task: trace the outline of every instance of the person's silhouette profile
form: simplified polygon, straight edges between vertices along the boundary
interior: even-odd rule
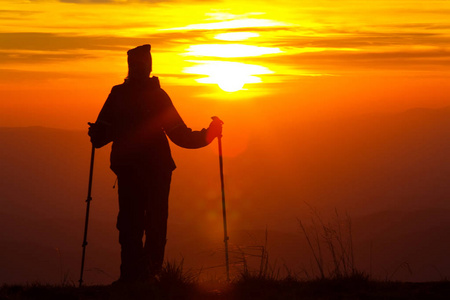
[[[150,45],[143,45],[128,51],[128,76],[122,84],[113,87],[95,123],[91,125],[88,133],[95,148],[99,148],[113,141],[110,160],[112,169],[118,178],[119,210],[117,221],[117,227],[119,231],[119,242],[121,246],[121,262],[119,282],[145,281],[161,272],[166,241],[168,210],[168,200],[172,171],[176,168],[172,158],[167,136],[176,144],[182,147],[194,149],[206,146],[216,137],[221,136],[222,122],[214,118],[208,128],[200,131],[193,131],[186,126],[166,93],[161,89],[158,77],[149,77],[152,70],[152,60],[150,52]]]

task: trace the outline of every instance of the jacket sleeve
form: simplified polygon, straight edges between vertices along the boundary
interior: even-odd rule
[[[91,126],[88,133],[91,138],[91,141],[95,148],[100,148],[104,146],[113,140],[114,136],[113,131],[113,127],[115,115],[115,93],[113,88],[101,110],[95,124],[91,124]]]
[[[162,114],[162,126],[164,130],[172,142],[181,147],[190,149],[194,149],[204,147],[208,145],[211,141],[207,137],[208,129],[203,129],[199,131],[194,131],[186,126],[184,122],[174,106],[169,96],[162,90],[161,90]]]

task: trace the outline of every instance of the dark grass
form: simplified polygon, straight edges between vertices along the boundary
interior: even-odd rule
[[[247,258],[250,254],[241,249],[241,272],[230,282],[217,282],[199,283],[198,274],[183,269],[183,263],[166,262],[160,276],[152,282],[142,283],[100,286],[84,286],[79,288],[73,283],[68,285],[66,279],[61,286],[40,284],[18,285],[4,285],[0,287],[0,300],[52,300],[56,299],[71,300],[133,300],[137,299],[198,300],[324,300],[332,299],[355,300],[382,300],[386,299],[405,300],[450,300],[450,281],[417,283],[373,280],[370,276],[358,270],[353,262],[353,252],[350,219],[347,219],[347,229],[342,227],[338,214],[336,212],[338,227],[331,223],[325,223],[316,215],[317,222],[308,228],[300,222],[301,227],[316,261],[320,274],[301,280],[286,267],[288,275],[281,278],[279,270],[270,265],[267,250],[267,230],[266,234],[266,245],[256,248],[262,251],[256,256],[260,258],[259,269],[253,271],[249,268]],[[327,270],[324,253],[327,249],[331,254],[331,269]]]
[[[48,300],[65,299],[70,300],[93,299],[97,300],[104,299],[112,300],[127,299],[201,299],[200,290],[196,285],[179,282],[161,280],[153,283],[142,283],[96,286],[85,286],[81,287],[73,286],[61,286],[34,284],[25,286],[9,285],[5,285],[0,288],[0,300],[9,299],[27,299]]]
[[[375,299],[397,299],[401,300],[412,299],[450,299],[450,282],[446,281],[438,282],[417,283],[397,282],[373,281],[360,277],[352,277],[348,278],[320,279],[305,281],[301,281],[290,278],[275,281],[271,280],[248,280],[235,283],[233,287],[230,291],[229,299],[259,299],[263,300],[268,299],[274,300],[281,299],[303,299],[307,300],[311,299],[366,299],[370,300]]]
[[[223,286],[220,290],[207,290],[195,282],[176,282],[173,278],[168,281],[161,280],[150,284],[135,284],[116,286],[87,286],[79,288],[75,286],[58,286],[34,284],[25,286],[7,285],[0,287],[0,299],[22,300],[27,299],[42,299],[51,300],[55,299],[80,300],[90,299],[94,300],[107,299],[184,299],[226,300],[257,299],[266,300],[291,299],[303,299],[307,300],[318,299],[322,300],[333,299],[365,299],[369,300],[394,299],[403,300],[427,299],[446,300],[450,299],[450,281],[418,283],[400,282],[372,281],[365,278],[320,279],[304,281],[290,277],[277,280],[272,279],[254,278],[239,279]]]

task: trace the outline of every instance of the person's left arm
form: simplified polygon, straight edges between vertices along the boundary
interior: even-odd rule
[[[188,128],[177,111],[168,95],[162,90],[161,91],[160,99],[163,104],[162,115],[161,114],[163,128],[166,133],[172,142],[181,147],[185,148],[194,149],[204,147],[211,143],[215,137],[221,136],[221,124],[213,120],[207,129],[204,128],[199,131],[194,131],[190,128]]]

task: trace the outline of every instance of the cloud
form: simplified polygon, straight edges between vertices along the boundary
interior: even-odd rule
[[[34,11],[18,10],[0,10],[0,19],[3,20],[21,20],[24,16],[28,16],[33,15],[39,13]]]
[[[12,33],[0,33],[0,48],[5,50],[6,49],[32,50],[53,51],[66,50],[83,49],[112,50],[120,48],[120,44],[124,42],[125,38],[78,36],[74,35],[70,36],[50,33],[20,32],[14,32]]]
[[[111,0],[59,0],[59,2],[68,3],[76,3],[80,4],[89,3],[93,3],[97,4],[102,3],[114,3],[119,1]]]
[[[273,39],[273,43],[279,46],[287,46],[330,47],[334,48],[341,47],[383,47],[396,45],[411,46],[427,45],[440,46],[447,46],[450,42],[450,36],[445,30],[441,32],[439,29],[445,29],[447,28],[431,23],[425,24],[399,24],[395,25],[391,24],[379,26],[370,27],[370,30],[364,29],[344,30],[337,28],[328,28],[322,29],[308,28],[291,28],[279,34]],[[308,31],[315,33],[311,35]]]
[[[450,13],[450,9],[446,8],[435,8],[433,9],[429,8],[425,8],[419,5],[415,8],[408,7],[402,8],[396,8],[389,11],[394,15],[399,14],[418,14],[422,15],[422,16],[427,14],[432,15],[447,15]],[[443,2],[446,1],[448,2],[448,0],[442,0]]]
[[[292,28],[278,32],[263,44],[278,47],[284,51],[283,55],[259,58],[267,62],[300,68],[307,67],[318,70],[329,71],[371,69],[386,69],[423,70],[437,69],[443,66],[448,66],[450,62],[450,51],[446,50],[450,42],[450,37],[447,32],[439,29],[431,30],[431,28],[436,28],[439,24],[429,23],[416,23],[412,24],[391,24],[375,26],[367,30],[363,28],[356,30],[344,30],[337,28],[323,28],[315,29],[317,34],[308,34],[309,30],[314,30],[314,28]]]
[[[151,3],[172,2],[183,2],[180,0],[59,0],[59,2],[66,3],[88,4],[121,4],[140,3]],[[193,2],[220,2],[220,0],[193,0],[195,1],[190,1]]]
[[[65,35],[49,33],[43,33],[24,32],[20,33],[0,33],[0,64],[14,64],[18,63],[23,64],[48,63],[60,61],[72,61],[82,59],[89,59],[98,57],[105,54],[97,51],[120,51],[125,55],[127,49],[142,44],[152,42],[151,38],[129,38],[105,36],[87,36]]]
[[[194,33],[170,32],[148,35],[149,36],[133,37],[97,36],[90,36],[68,35],[49,33],[23,32],[6,33],[4,32],[0,34],[0,49],[5,50],[23,50],[46,51],[60,51],[84,49],[85,50],[108,50],[125,51],[131,47],[149,43],[157,46],[152,49],[161,48],[165,48],[175,44],[180,44],[187,43],[192,39],[199,37],[202,33],[198,32]]]
[[[128,49],[144,44],[152,44],[152,52],[163,53],[177,51],[175,49],[190,45],[204,35],[204,31],[187,32],[163,32],[146,36],[136,37],[92,36],[66,35],[62,34],[48,33],[25,32],[11,33],[0,32],[0,64],[25,64],[48,63],[59,61],[72,61],[82,59],[94,59],[104,57],[106,51],[110,54],[114,52],[125,57]]]
[[[158,30],[158,24],[144,24],[151,34],[136,37],[112,36],[121,30],[134,29],[144,30],[143,24],[134,19],[135,23],[125,22],[108,24],[108,35],[89,36],[61,33],[21,32],[8,32],[0,33],[0,47],[4,55],[0,58],[0,63],[32,63],[36,61],[44,62],[91,58],[102,54],[94,51],[116,51],[124,55],[127,50],[138,45],[150,43],[154,52],[174,52],[191,45],[211,43],[211,37],[218,33],[247,31],[261,33],[261,39],[248,40],[249,45],[256,41],[258,46],[279,48],[284,52],[273,56],[257,58],[255,60],[271,62],[286,65],[308,66],[312,68],[327,68],[334,70],[345,66],[350,69],[369,68],[417,68],[437,65],[448,66],[449,55],[448,51],[444,51],[450,43],[450,37],[447,32],[450,24],[429,22],[393,23],[366,25],[357,28],[325,23],[320,26],[311,25],[291,26],[287,23],[264,27],[252,27],[252,23],[246,28],[210,29],[181,27],[177,30]],[[12,17],[34,13],[29,11],[0,10],[0,16],[5,15]],[[80,23],[79,32],[87,32],[88,28],[103,29],[105,24]],[[113,3],[118,1],[106,0],[61,0],[62,2],[83,3]],[[86,19],[93,18],[94,14],[88,9]],[[318,51],[302,53],[306,49],[316,49]],[[341,51],[337,49],[351,49],[355,51]],[[78,13],[70,11],[75,19]],[[214,43],[228,43],[215,40]]]
[[[86,59],[91,58],[95,58],[95,56],[93,55],[77,53],[71,53],[49,52],[32,52],[34,51],[26,52],[28,51],[23,52],[21,51],[19,52],[1,51],[0,64],[13,63],[22,63],[31,64],[51,62],[58,62],[70,60]]]
[[[11,82],[11,83],[24,82],[28,82],[26,83],[37,81],[47,80],[51,80],[65,78],[79,78],[82,76],[76,73],[66,72],[68,73],[60,72],[56,72],[34,71],[14,70],[8,69],[0,69],[0,82],[3,84]]]
[[[357,35],[342,35],[342,37],[322,37],[306,36],[278,38],[272,43],[279,47],[299,47],[340,48],[355,48],[360,49],[371,47],[371,48],[378,47],[380,51],[388,47],[397,47],[402,46],[406,47],[421,46],[432,46],[436,47],[449,45],[450,37],[442,36],[433,34],[419,33],[412,34],[394,33],[390,34],[376,33],[362,33]]]
[[[410,51],[369,52],[325,51],[317,52],[303,53],[274,57],[270,57],[264,58],[264,61],[279,65],[289,66],[292,68],[302,70],[315,70],[338,75],[339,74],[353,72],[363,70],[391,70],[420,71],[441,70],[445,66],[450,66],[450,51],[442,50],[436,50],[422,51],[412,50]]]

